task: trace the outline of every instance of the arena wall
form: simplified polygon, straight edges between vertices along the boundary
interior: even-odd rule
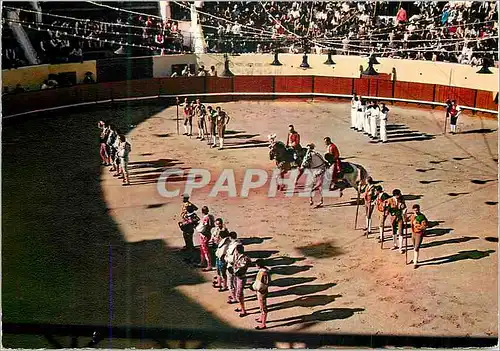
[[[21,67],[16,69],[4,70],[2,72],[2,87],[8,87],[12,90],[17,84],[21,84],[25,89],[29,87],[29,90],[39,90],[44,80],[47,80],[49,74],[55,74],[69,72],[75,72],[78,84],[82,82],[86,72],[92,72],[94,77],[96,77],[96,61],[86,61],[82,63],[74,63],[51,65],[44,65]]]
[[[111,59],[68,64],[32,66],[3,71],[2,85],[13,89],[17,83],[32,90],[37,90],[49,73],[70,72],[76,72],[78,83],[83,79],[85,72],[90,71],[99,82],[108,81],[117,81],[129,79],[138,79],[170,77],[172,73],[172,65],[183,64],[204,65],[206,69],[214,65],[219,73],[223,72],[224,60],[222,55],[204,54],[187,54],[122,59]],[[392,59],[378,58],[380,64],[373,66],[377,71],[391,76],[398,81],[458,87],[493,92],[498,92],[499,77],[498,68],[489,68],[494,74],[477,74],[479,67],[439,62],[398,60]],[[336,64],[331,66],[325,65],[326,55],[308,55],[308,62],[312,68],[306,70],[299,68],[303,55],[280,54],[279,59],[283,66],[270,66],[274,55],[264,54],[244,54],[230,57],[230,68],[234,74],[254,76],[260,75],[271,76],[291,75],[306,76],[317,76],[347,78],[360,78],[360,66],[367,68],[367,58],[356,56],[332,56]],[[392,76],[395,68],[395,77]]]
[[[494,95],[489,91],[422,83],[394,81],[389,79],[364,77],[358,78],[295,75],[291,76],[266,76],[262,75],[248,76],[242,75],[229,78],[215,77],[185,77],[140,79],[80,85],[71,87],[4,95],[2,99],[2,112],[4,117],[18,116],[40,110],[67,107],[84,104],[94,104],[103,102],[118,101],[125,99],[168,98],[170,103],[174,103],[174,97],[184,94],[203,96],[205,102],[247,99],[274,99],[349,98],[353,91],[366,97],[377,97],[390,103],[411,102],[434,108],[441,106],[448,98],[457,100],[460,105],[473,111],[490,110],[495,116],[499,106],[494,100]]]

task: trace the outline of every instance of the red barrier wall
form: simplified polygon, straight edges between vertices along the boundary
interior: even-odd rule
[[[418,83],[404,82],[400,82],[398,81],[395,83],[394,98],[413,100],[424,101],[434,101],[434,93],[435,85],[431,84]]]
[[[313,91],[313,76],[275,76],[275,92],[303,93],[309,93]]]
[[[234,92],[265,92],[270,93],[274,91],[274,76],[233,76],[234,84]]]
[[[459,105],[497,111],[498,105],[493,102],[494,96],[491,92],[471,89],[419,83],[393,81],[385,79],[376,79],[365,77],[353,79],[349,78],[301,76],[236,76],[231,78],[211,77],[192,77],[156,78],[82,85],[3,96],[2,100],[3,116],[7,116],[32,111],[87,102],[103,101],[116,99],[163,95],[214,93],[244,93],[248,92],[269,94],[265,95],[238,96],[237,99],[290,99],[290,97],[272,95],[273,92],[294,93],[305,93],[300,99],[310,99],[309,93],[320,93],[350,95],[353,91],[362,96],[374,96],[426,102],[444,102],[448,98],[457,100]],[[235,99],[232,95],[205,97],[205,102],[215,102],[230,101]]]

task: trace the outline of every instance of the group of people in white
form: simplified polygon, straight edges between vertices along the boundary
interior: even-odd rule
[[[358,131],[370,136],[371,139],[375,141],[379,140],[383,143],[387,143],[387,121],[389,110],[385,104],[385,103],[378,104],[373,100],[369,102],[358,95],[354,93],[351,102],[351,129]],[[378,126],[380,130],[380,137],[378,133]]]

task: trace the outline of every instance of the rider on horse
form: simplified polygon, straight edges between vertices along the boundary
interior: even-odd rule
[[[336,183],[341,170],[340,154],[338,149],[336,145],[332,142],[330,137],[325,137],[324,140],[327,147],[327,151],[325,157],[326,161],[332,166],[332,178],[330,188],[332,188]]]
[[[300,153],[302,150],[302,148],[300,144],[300,134],[295,131],[293,125],[289,125],[289,134],[288,132],[286,147],[292,149],[294,154],[293,155],[295,161],[296,161],[298,165],[300,162],[299,157],[300,159]]]

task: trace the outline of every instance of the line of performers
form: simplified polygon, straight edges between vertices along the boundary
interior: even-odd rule
[[[379,105],[373,100],[368,102],[356,94],[353,94],[353,97],[351,101],[351,129],[358,131],[370,136],[371,140],[377,140],[379,139],[377,127],[379,126],[380,132],[380,142],[387,143],[387,133],[386,129],[389,110],[384,102]]]
[[[198,98],[196,101],[189,102],[187,96],[182,104],[184,115],[184,131],[183,135],[192,136],[193,128],[193,118],[196,118],[196,123],[198,134],[196,138],[202,141],[207,140],[207,144],[211,147],[217,147],[217,136],[219,139],[219,149],[223,149],[224,141],[224,136],[227,124],[229,123],[230,119],[229,115],[219,106],[215,109],[210,106],[206,107]],[[179,103],[178,97],[176,102]]]
[[[363,194],[364,200],[366,224],[365,231],[367,237],[371,233],[372,225],[372,218],[375,208],[379,215],[379,221],[378,225],[379,231],[379,235],[378,240],[382,248],[384,241],[385,223],[386,219],[390,220],[392,232],[393,244],[392,250],[399,250],[400,253],[405,253],[408,249],[407,245],[403,243],[403,230],[407,227],[407,223],[410,223],[412,241],[414,254],[413,261],[413,267],[418,269],[419,250],[429,224],[427,218],[420,210],[420,204],[414,204],[412,207],[413,213],[408,211],[403,195],[399,189],[392,190],[392,197],[384,191],[380,185],[376,185],[371,177],[368,177],[366,186]]]

